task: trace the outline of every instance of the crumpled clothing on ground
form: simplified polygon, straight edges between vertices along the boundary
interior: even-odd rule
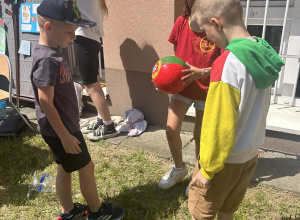
[[[147,126],[147,122],[148,121],[144,120],[144,116],[142,112],[136,109],[132,109],[125,111],[125,119],[120,121],[117,125],[116,130],[120,132],[128,132],[128,136],[137,136],[144,132]]]

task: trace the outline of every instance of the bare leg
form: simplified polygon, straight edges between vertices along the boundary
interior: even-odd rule
[[[172,99],[169,108],[167,122],[166,130],[166,134],[169,146],[175,165],[176,168],[183,168],[182,147],[182,143],[180,135],[181,128],[182,126],[182,122],[189,107],[189,105],[185,103],[175,99]]]
[[[58,163],[58,168],[56,180],[56,192],[58,196],[62,210],[62,213],[64,213],[68,212],[72,210],[74,206],[72,198],[71,183],[71,173],[66,173],[62,166],[59,164]]]
[[[95,180],[94,173],[94,164],[91,160],[90,163],[84,167],[79,170],[79,175],[81,192],[87,203],[89,207],[92,212],[97,212],[99,208],[101,205],[98,194]]]
[[[196,108],[196,116],[194,129],[194,133],[195,149],[195,160],[197,161],[198,156],[200,152],[200,145],[201,131],[203,115],[204,112],[200,110],[197,110]]]
[[[111,118],[107,102],[104,96],[103,90],[102,90],[99,79],[98,80],[97,82],[92,84],[86,85],[85,86],[86,91],[91,98],[96,108],[98,113],[100,114],[103,121],[110,121],[111,119]]]
[[[233,214],[235,213],[223,213],[219,211],[217,216],[219,217],[216,219],[221,220],[233,220]]]

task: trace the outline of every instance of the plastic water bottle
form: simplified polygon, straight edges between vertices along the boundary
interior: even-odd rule
[[[34,174],[33,181],[30,185],[29,183],[29,189],[27,195],[28,200],[30,195],[30,194],[32,191],[43,192],[56,192],[56,187],[55,185],[56,179],[48,174],[42,173],[38,173],[37,175],[36,171]]]

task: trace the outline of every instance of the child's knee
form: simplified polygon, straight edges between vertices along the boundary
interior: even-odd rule
[[[79,174],[89,172],[94,172],[94,164],[92,160],[86,165],[86,166],[80,169],[79,170]]]
[[[170,140],[175,138],[180,134],[177,132],[169,126],[167,126],[166,129],[166,133],[167,139],[168,139]]]
[[[57,170],[60,175],[65,175],[70,174],[66,172],[61,164],[57,164]]]

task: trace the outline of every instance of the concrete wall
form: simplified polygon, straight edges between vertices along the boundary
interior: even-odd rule
[[[124,1],[114,0],[109,0],[107,4],[109,12],[104,24],[105,37],[104,38],[104,47],[106,74],[107,91],[109,95],[109,102],[111,114],[116,115],[125,116],[124,112],[129,109],[134,108],[141,110],[145,116],[148,123],[165,127],[169,102],[169,96],[156,91],[151,80],[151,73],[154,65],[160,58],[173,54],[173,45],[168,42],[168,38],[172,29],[175,20],[181,13],[181,9],[183,0],[166,0],[162,1],[158,0],[128,0]],[[187,131],[189,126],[184,125]]]

